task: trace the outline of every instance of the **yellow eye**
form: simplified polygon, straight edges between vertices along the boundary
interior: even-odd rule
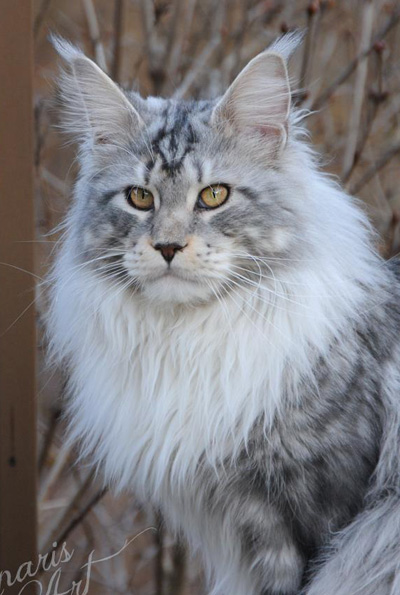
[[[227,199],[229,195],[229,191],[228,187],[220,184],[215,184],[217,185],[212,185],[205,188],[200,192],[197,205],[201,208],[205,208],[209,209],[216,208],[222,205]]]
[[[128,192],[128,202],[136,208],[143,210],[149,210],[153,208],[154,204],[154,198],[152,193],[144,188],[138,187],[132,187]]]

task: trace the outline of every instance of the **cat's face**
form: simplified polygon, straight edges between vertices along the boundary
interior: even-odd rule
[[[77,204],[72,218],[77,253],[83,262],[93,261],[90,266],[119,286],[131,289],[156,302],[173,303],[193,303],[216,299],[228,291],[234,294],[243,285],[250,291],[262,277],[274,284],[274,267],[287,259],[299,242],[302,215],[287,195],[296,192],[284,172],[284,157],[287,135],[290,95],[284,61],[274,53],[260,55],[242,72],[223,98],[216,102],[183,102],[151,98],[146,101],[135,95],[127,97],[86,58],[75,52],[70,60],[74,80],[68,73],[63,80],[70,120],[77,101],[72,84],[80,84],[79,91],[86,99],[85,111],[89,113],[88,129],[79,128],[83,143],[82,175],[77,188]]]

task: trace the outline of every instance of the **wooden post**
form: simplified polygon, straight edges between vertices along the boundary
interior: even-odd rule
[[[14,574],[24,562],[37,563],[36,544],[36,518],[35,379],[34,370],[35,350],[34,305],[28,306],[34,299],[34,280],[31,275],[19,270],[33,271],[33,244],[29,241],[34,238],[33,171],[33,123],[32,100],[33,45],[32,28],[32,5],[30,0],[0,0],[0,259],[0,565],[1,577],[0,592],[4,589],[5,595],[13,595],[21,591],[22,584],[17,582],[12,588],[8,586],[3,571],[7,570]],[[36,592],[32,588],[23,590],[23,594]]]

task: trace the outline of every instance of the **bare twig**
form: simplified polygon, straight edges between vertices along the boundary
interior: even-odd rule
[[[132,74],[127,84],[127,88],[133,90],[137,90],[137,78],[138,72],[145,58],[144,54],[142,53],[136,61],[133,66],[132,70]]]
[[[82,1],[86,16],[89,30],[90,37],[92,42],[96,63],[106,72],[108,72],[105,54],[104,47],[101,41],[100,30],[96,13],[93,2],[92,0],[82,0]]]
[[[68,187],[67,183],[63,181],[51,172],[45,167],[40,167],[40,175],[41,179],[45,180],[48,184],[62,196],[64,197],[68,196]]]
[[[180,99],[185,96],[193,84],[203,71],[218,47],[220,42],[220,36],[218,33],[214,38],[213,37],[203,50],[200,55],[191,68],[187,73],[182,82],[173,94],[173,99]]]
[[[359,61],[356,67],[356,71],[352,105],[350,113],[349,126],[347,140],[345,147],[343,162],[343,177],[347,176],[354,162],[354,157],[358,141],[362,109],[364,99],[368,69],[368,59]],[[366,0],[363,5],[361,31],[360,49],[359,54],[365,51],[371,44],[372,29],[375,11],[374,0]]]
[[[188,0],[185,2],[181,2],[176,0],[174,9],[173,22],[169,35],[169,42],[167,47],[166,70],[169,80],[174,80],[180,64],[185,39],[189,33],[193,17],[194,10],[196,4],[196,0]]]
[[[34,25],[33,29],[34,39],[36,39],[37,38],[39,34],[47,12],[50,6],[52,0],[42,0],[41,4],[38,11],[34,21]]]
[[[58,424],[60,418],[61,410],[60,408],[55,408],[52,412],[45,437],[43,442],[43,446],[39,457],[38,466],[39,475],[41,475],[43,471],[45,462],[46,462],[50,448],[51,447]]]
[[[118,82],[120,77],[121,59],[121,44],[123,21],[122,17],[123,15],[123,0],[115,0],[114,19],[114,52],[112,66],[111,71],[111,75],[114,80]]]
[[[184,586],[185,574],[186,559],[186,555],[185,549],[182,543],[179,541],[173,545],[173,553],[172,558],[173,566],[172,571],[169,582],[169,595],[182,595]]]
[[[86,518],[82,520],[82,531],[86,538],[88,544],[95,544],[95,539],[93,531],[93,528]],[[82,479],[81,474],[78,467],[72,467],[72,474],[74,478],[78,492],[78,494],[82,487]],[[93,477],[89,475],[87,479],[88,479]],[[96,520],[94,523],[94,527],[96,527]],[[89,488],[91,484],[89,481]],[[77,506],[80,504],[77,502]]]
[[[52,549],[52,545],[54,541],[57,541],[60,546],[60,538],[57,537],[64,534],[63,529],[77,508],[83,497],[87,493],[88,489],[92,486],[94,473],[90,471],[85,480],[77,491],[64,512],[61,517],[56,519],[55,523],[50,528],[43,540],[43,545],[40,550],[44,553],[46,553]]]
[[[400,214],[397,210],[393,210],[392,217],[389,226],[389,228],[386,240],[385,251],[384,256],[387,258],[391,258],[396,255],[397,251],[395,245],[396,233],[399,227],[400,219]]]
[[[384,26],[374,38],[370,46],[362,52],[357,55],[354,59],[322,93],[314,102],[311,107],[312,112],[313,111],[320,109],[325,102],[329,99],[339,86],[343,84],[351,75],[357,67],[358,63],[366,58],[374,49],[375,43],[385,38],[388,33],[400,22],[400,9],[397,9],[392,15]]]
[[[160,512],[157,511],[155,517],[155,522],[157,529],[154,535],[155,542],[156,546],[156,552],[154,569],[155,591],[155,595],[163,595],[164,589],[164,568],[163,564],[164,552],[164,531],[163,520]]]
[[[41,153],[43,148],[45,136],[42,129],[42,124],[44,108],[44,100],[39,100],[35,103],[34,110],[35,139],[35,143],[34,162],[35,168],[39,167],[41,159]]]
[[[378,172],[389,163],[391,159],[400,153],[400,141],[390,148],[384,153],[381,156],[364,174],[351,188],[350,191],[351,194],[357,194]]]
[[[39,478],[42,473],[50,450],[50,448],[53,442],[54,436],[60,420],[62,410],[60,406],[58,406],[53,408],[51,414],[46,433],[43,442],[42,450],[39,457],[38,466]],[[57,401],[61,402],[64,397],[67,386],[67,379],[63,374],[62,377],[59,396],[57,394]]]
[[[58,479],[63,471],[69,460],[70,455],[73,447],[67,444],[63,446],[63,447],[59,452],[56,460],[48,475],[43,483],[39,493],[39,501],[41,502],[45,501],[52,487]]]
[[[258,36],[250,42],[245,43],[247,34],[251,26],[257,19],[267,25],[281,9],[281,2],[276,1],[270,5],[271,3],[259,2],[254,6],[251,0],[242,0],[237,3],[237,8],[241,10],[236,14],[232,11],[228,11],[232,18],[232,22],[228,24],[228,30],[224,29],[224,42],[221,46],[219,61],[219,66],[214,84],[214,89],[210,96],[214,97],[229,85],[237,74],[243,61],[250,59],[261,50],[265,49],[266,43],[262,35]],[[232,51],[227,54],[226,49],[232,44],[233,46]],[[239,17],[239,25],[236,24]]]
[[[187,32],[183,28],[183,23],[185,11],[187,7],[187,2],[181,2],[178,0],[171,0],[169,6],[169,12],[171,12],[170,23],[166,41],[166,49],[163,62],[165,66],[165,70],[171,75],[172,73],[171,68],[173,65],[175,49],[180,46]],[[179,60],[180,56],[176,56],[177,60]]]
[[[198,57],[186,74],[182,82],[173,95],[173,98],[178,99],[184,97],[194,83],[200,76],[220,45],[221,39],[221,29],[224,21],[226,9],[226,0],[221,0],[218,5],[218,9],[214,17],[210,40],[203,49]]]
[[[144,39],[145,53],[147,58],[149,75],[153,85],[153,93],[159,93],[165,80],[165,72],[163,67],[159,63],[158,51],[157,50],[159,43],[157,32],[155,26],[155,20],[154,5],[152,0],[141,0],[140,4],[143,28],[144,32]]]
[[[108,491],[106,487],[97,491],[92,497],[86,505],[79,513],[70,523],[56,540],[57,544],[56,550],[58,550],[67,539],[70,535],[75,529],[85,518],[89,514],[93,507],[95,507],[105,495]]]
[[[315,0],[310,3],[307,9],[307,17],[308,21],[307,32],[304,45],[303,57],[300,74],[300,85],[303,89],[307,86],[311,69],[312,59],[313,55],[315,52],[315,39],[320,13],[320,1]]]
[[[361,137],[354,153],[353,157],[353,161],[347,172],[342,177],[342,182],[347,185],[355,169],[361,158],[371,132],[380,107],[388,99],[388,92],[384,90],[383,83],[383,75],[382,50],[377,51],[378,59],[378,76],[379,86],[378,91],[370,91],[369,96],[370,110],[369,108],[366,122],[361,132]]]
[[[353,159],[352,163],[348,170],[342,176],[342,182],[346,187],[354,172],[356,167],[360,160],[366,145],[368,139],[372,129],[373,124],[375,120],[379,105],[379,102],[373,102],[366,122],[364,126],[362,131],[360,140],[354,152]]]

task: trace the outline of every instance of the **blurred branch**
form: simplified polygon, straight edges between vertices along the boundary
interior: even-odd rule
[[[385,252],[384,256],[389,259],[398,256],[398,251],[396,247],[396,233],[398,230],[400,222],[400,211],[393,210],[392,217],[389,226],[388,235],[386,241]]]
[[[344,177],[348,174],[354,162],[354,157],[357,145],[361,120],[362,108],[364,99],[368,69],[368,58],[364,60],[360,60],[356,67],[352,106],[350,113],[348,134],[344,152],[342,173]],[[375,9],[374,0],[365,0],[362,11],[361,37],[360,42],[360,50],[359,54],[367,50],[371,43],[372,31]]]
[[[205,46],[198,57],[187,72],[183,80],[172,96],[175,99],[180,99],[184,97],[191,87],[192,85],[200,76],[216,51],[221,42],[221,29],[224,21],[226,10],[226,0],[220,0],[216,13],[213,18],[213,24],[209,42]]]
[[[127,88],[131,90],[136,90],[137,84],[137,80],[139,68],[140,68],[145,58],[144,54],[142,53],[136,61],[132,69],[132,74],[127,84]]]
[[[68,187],[67,183],[63,181],[51,172],[45,167],[41,167],[40,171],[40,175],[41,179],[45,180],[51,187],[64,197],[68,196]]]
[[[184,586],[185,577],[186,555],[185,548],[181,541],[178,540],[177,543],[174,544],[172,558],[173,566],[170,578],[169,583],[168,595],[182,595]]]
[[[360,160],[367,142],[380,107],[388,98],[388,92],[384,91],[383,82],[382,50],[377,51],[378,59],[378,73],[379,89],[376,91],[371,90],[368,96],[370,107],[368,111],[366,122],[361,132],[361,137],[355,150],[354,153],[352,162],[348,170],[342,176],[342,183],[347,184],[352,176],[355,169]]]
[[[83,497],[91,486],[93,485],[94,472],[89,472],[89,473],[84,481],[73,497],[68,506],[62,515],[61,518],[57,519],[46,535],[43,540],[43,545],[41,548],[42,553],[48,553],[52,548],[53,541],[57,541],[58,545],[62,545],[62,540],[57,536],[64,534],[63,528],[73,515]],[[74,519],[68,526],[75,522]],[[77,525],[75,524],[73,528]]]
[[[165,78],[164,68],[159,64],[157,48],[158,44],[158,36],[155,27],[155,21],[154,4],[153,0],[140,0],[140,5],[144,35],[144,42],[148,64],[149,75],[152,81],[154,89],[152,90],[157,94],[160,90]]]
[[[374,49],[376,43],[384,39],[389,32],[400,22],[400,8],[395,10],[385,25],[373,39],[373,41],[369,47],[357,55],[333,82],[321,94],[314,102],[311,107],[312,112],[313,111],[320,109],[324,103],[328,100],[337,89],[341,85],[348,79],[357,67],[360,61],[364,60]]]
[[[182,82],[173,94],[174,99],[182,99],[188,91],[207,65],[220,43],[220,36],[218,33],[205,47],[191,68],[187,73]]]
[[[174,8],[174,12],[172,20],[172,26],[170,30],[167,48],[166,67],[167,74],[170,80],[174,80],[180,64],[184,42],[190,31],[196,0],[187,0],[186,2],[182,2],[179,0],[175,0]]]
[[[92,0],[82,0],[82,1],[86,16],[89,30],[89,34],[92,42],[96,62],[99,66],[104,72],[108,72],[105,54],[104,47],[101,41],[100,32],[98,21],[93,2]]]
[[[114,81],[118,82],[120,77],[121,57],[121,43],[123,20],[123,0],[115,0],[114,19],[114,47],[113,60],[111,70],[111,76]]]
[[[142,21],[145,34],[145,43],[148,55],[151,62],[153,58],[153,45],[152,41],[155,35],[155,30],[154,23],[155,25],[154,5],[153,0],[141,0],[140,3],[142,17]]]
[[[49,472],[47,477],[43,483],[39,493],[39,501],[42,502],[46,500],[51,489],[54,484],[58,479],[62,473],[65,467],[68,462],[72,449],[71,445],[65,444],[59,452],[55,462]]]
[[[42,450],[39,457],[38,466],[39,478],[42,473],[49,454],[50,449],[53,442],[54,436],[60,420],[62,410],[60,406],[55,406],[57,407],[53,407],[45,436],[43,442]],[[59,395],[57,395],[56,402],[61,402],[64,397],[67,386],[67,379],[63,374],[62,378]]]
[[[34,111],[35,142],[34,161],[35,168],[39,168],[40,164],[42,151],[45,143],[45,139],[47,132],[47,127],[43,130],[43,116],[45,109],[45,103],[42,97],[35,102]]]
[[[44,19],[49,8],[52,0],[42,0],[41,4],[38,11],[34,21],[33,34],[35,39],[37,38],[40,32]]]
[[[57,546],[56,550],[66,541],[70,534],[74,531],[76,527],[80,525],[85,518],[96,505],[98,504],[108,491],[106,487],[97,491],[92,497],[86,505],[79,513],[70,523],[56,540]]]
[[[397,155],[400,151],[400,141],[386,151],[364,174],[351,188],[350,191],[351,194],[357,194],[378,172],[385,166],[389,163],[391,159]]]
[[[315,39],[320,16],[321,12],[320,7],[320,3],[318,0],[314,0],[307,8],[307,31],[304,43],[303,60],[302,60],[299,83],[303,89],[307,86],[311,70],[312,58],[315,52],[314,50],[315,46]]]
[[[95,539],[94,535],[93,528],[86,518],[82,520],[82,531],[86,538],[88,544],[95,544]],[[82,484],[82,479],[79,467],[72,467],[72,474],[75,480],[76,488],[78,491],[81,490]],[[93,525],[96,526],[96,521]],[[89,475],[92,479],[94,477]],[[77,506],[79,503],[77,501]]]
[[[359,163],[362,156],[369,137],[377,114],[379,106],[381,103],[381,101],[373,100],[367,120],[362,130],[361,137],[353,156],[353,160],[351,165],[347,171],[342,176],[342,182],[346,187],[354,172],[358,163]]]
[[[38,466],[39,476],[42,474],[44,467],[46,461],[49,453],[60,418],[61,412],[61,408],[57,408],[52,411],[50,420],[44,440],[42,450],[39,457]]]
[[[154,535],[155,542],[156,548],[156,553],[154,570],[155,588],[155,595],[163,595],[164,579],[164,569],[163,565],[164,551],[164,531],[163,520],[160,512],[158,510],[155,515],[155,522],[157,529]]]

